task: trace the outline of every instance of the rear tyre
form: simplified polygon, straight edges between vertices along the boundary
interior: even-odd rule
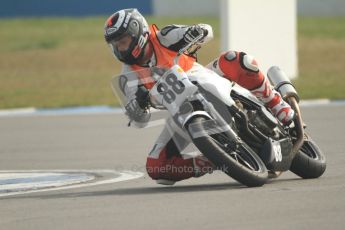
[[[233,136],[229,131],[225,131],[213,132],[219,128],[215,121],[211,120],[208,120],[204,117],[194,117],[187,123],[187,129],[192,140],[195,145],[203,155],[209,159],[215,166],[237,181],[249,187],[255,187],[264,185],[266,183],[268,176],[267,170],[264,164],[257,154],[245,143],[239,139],[230,138]],[[206,130],[212,130],[212,134],[211,134]],[[200,130],[196,133],[194,131],[196,130]]]
[[[320,177],[325,172],[326,168],[326,160],[325,156],[321,150],[313,140],[305,133],[305,139],[303,144],[300,150],[297,154],[293,160],[291,165],[290,170],[297,175],[305,179],[309,179],[316,178]]]

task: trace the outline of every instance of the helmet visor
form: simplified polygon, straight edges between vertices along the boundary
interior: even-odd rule
[[[129,49],[131,44],[133,40],[132,36],[131,36],[128,34],[124,34],[124,36],[122,36],[118,39],[116,39],[109,41],[109,44],[113,47],[111,48],[115,49],[120,52],[124,52],[128,50]]]
[[[134,43],[134,39],[131,35],[127,34],[124,34],[124,35],[117,39],[114,39],[108,42],[108,43],[112,50],[115,56],[121,60],[123,60],[127,57],[129,56],[132,51]]]

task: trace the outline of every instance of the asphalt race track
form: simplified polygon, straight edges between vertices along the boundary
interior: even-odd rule
[[[345,105],[334,106],[306,107],[302,109],[309,133],[326,154],[328,163],[326,173],[320,179],[304,180],[289,172],[259,188],[246,188],[219,172],[196,179],[187,180],[170,187],[159,186],[146,175],[138,179],[94,186],[0,197],[0,228],[5,230],[18,229],[32,230],[41,229],[151,229],[198,229],[290,229],[345,229],[345,142],[344,138],[345,122]],[[156,127],[140,130],[127,127],[127,122],[124,116],[119,114],[88,115],[36,116],[0,117],[0,170],[100,170],[104,169],[120,171],[127,170],[144,172],[146,156],[162,127]]]

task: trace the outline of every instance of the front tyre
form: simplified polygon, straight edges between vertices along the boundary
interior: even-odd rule
[[[325,156],[321,150],[313,140],[305,133],[305,139],[303,144],[300,150],[296,155],[291,164],[290,171],[303,178],[306,179],[318,178],[325,172],[326,166],[326,160]]]
[[[257,154],[245,143],[238,139],[230,138],[234,135],[227,133],[230,131],[223,131],[215,132],[219,128],[215,121],[202,117],[194,117],[188,122],[187,129],[192,141],[202,154],[206,157],[219,169],[220,169],[228,175],[241,183],[249,187],[255,187],[264,185],[266,183],[268,176],[267,170],[264,164]]]

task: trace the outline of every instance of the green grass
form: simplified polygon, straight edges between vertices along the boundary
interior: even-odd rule
[[[116,103],[109,84],[111,77],[119,73],[121,64],[115,61],[103,39],[103,24],[107,17],[103,17],[81,18],[41,18],[0,20],[0,108],[31,107],[51,107],[106,104],[112,105]],[[299,57],[299,77],[295,83],[302,99],[317,98],[345,99],[343,75],[345,56],[345,17],[338,18],[299,18],[298,27]],[[200,63],[205,64],[218,55],[219,45],[219,23],[217,19],[208,17],[200,18],[157,18],[151,17],[147,20],[160,26],[168,24],[192,24],[201,22],[210,24],[214,27],[215,39],[205,46],[199,53]]]
[[[345,61],[345,17],[323,18],[324,17],[314,18],[299,18],[298,29],[298,42],[299,74],[299,78],[294,82],[299,93],[303,99],[319,98],[344,99],[345,97],[344,65]]]

